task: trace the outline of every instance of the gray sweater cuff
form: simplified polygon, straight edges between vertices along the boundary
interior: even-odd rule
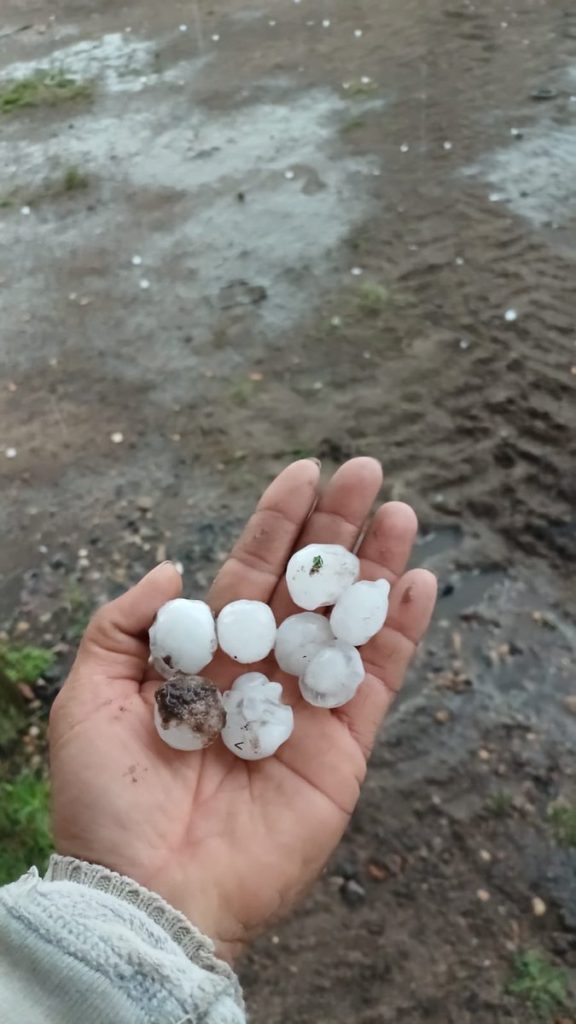
[[[223,961],[216,957],[214,944],[187,920],[184,915],[172,907],[161,897],[130,879],[100,865],[93,864],[53,853],[44,877],[44,881],[68,881],[106,893],[123,901],[143,912],[173,940],[193,963],[203,969],[228,980],[233,986],[237,1003],[243,1009],[244,1004],[239,982],[233,970]]]

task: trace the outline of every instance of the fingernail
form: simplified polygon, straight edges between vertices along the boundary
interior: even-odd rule
[[[309,461],[311,461],[316,464],[317,468],[321,468],[322,465],[321,460],[315,457],[309,457]]]

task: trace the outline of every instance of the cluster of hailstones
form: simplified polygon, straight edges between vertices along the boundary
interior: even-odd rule
[[[358,649],[382,628],[388,611],[389,584],[386,580],[358,581],[360,564],[357,556],[339,545],[312,544],[296,552],[287,564],[286,581],[292,601],[305,611],[288,617],[278,628],[271,607],[260,601],[237,600],[224,607],[215,620],[209,606],[200,600],[175,599],[161,607],[150,631],[150,651],[155,668],[167,681],[156,693],[155,724],[161,738],[174,749],[191,751],[206,748],[220,735],[228,750],[244,760],[258,760],[272,755],[291,735],[294,725],[292,708],[282,702],[282,685],[258,671],[240,675],[227,692],[221,693],[212,682],[197,675],[210,663],[218,647],[236,662],[247,665],[261,661],[273,651],[280,670],[297,677],[303,699],[317,707],[331,709],[342,706],[354,696],[365,675]],[[329,618],[315,610],[333,606]]]

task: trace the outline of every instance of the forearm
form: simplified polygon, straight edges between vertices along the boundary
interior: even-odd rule
[[[66,858],[53,857],[45,879],[40,879],[34,868],[18,881],[0,890],[0,1020],[5,1024],[84,1024],[189,1024],[244,1024],[243,1003],[237,979],[230,968],[214,956],[212,943],[158,896],[107,869]]]

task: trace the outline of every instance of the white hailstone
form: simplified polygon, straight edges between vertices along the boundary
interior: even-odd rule
[[[505,321],[511,323],[516,321],[518,317],[517,311],[512,308],[505,311],[504,317]]]
[[[324,616],[313,612],[303,612],[289,617],[279,626],[276,639],[275,652],[276,661],[283,671],[299,677],[303,674],[309,662],[321,647],[332,642],[333,638],[329,622]]]
[[[337,708],[348,702],[355,694],[365,675],[363,663],[358,651],[350,644],[337,639],[332,644],[321,648],[311,660],[299,682],[302,695],[307,702],[315,706],[325,708]]]
[[[330,618],[330,625],[334,636],[356,647],[364,644],[382,628],[388,611],[388,597],[390,590],[390,585],[384,578],[374,582],[363,581],[353,584],[338,600],[332,611]]]
[[[217,634],[220,647],[233,659],[244,664],[249,664],[265,658],[274,646],[277,630],[275,618],[269,606],[262,602],[250,600],[239,600],[226,605],[217,617]]]
[[[213,743],[224,727],[226,716],[221,694],[212,682],[197,676],[181,674],[168,681],[155,692],[154,722],[159,735],[165,743],[176,750],[189,751],[201,750]]]
[[[292,708],[282,703],[282,684],[269,681],[266,676],[260,673],[247,673],[236,679],[230,690],[223,694],[223,702],[226,714],[226,723],[222,731],[222,739],[227,748],[238,757],[247,760],[258,760],[274,755],[279,747],[287,740],[293,731],[294,721]]]
[[[295,604],[304,609],[312,611],[322,606],[334,604],[345,590],[358,580],[359,573],[359,560],[355,555],[342,546],[329,544],[311,544],[293,554],[287,566],[286,579],[290,595]]]
[[[151,655],[156,670],[166,679],[177,673],[193,675],[201,670],[211,661],[217,646],[215,625],[213,615],[208,605],[201,601],[178,598],[163,605],[158,612],[149,634]]]

